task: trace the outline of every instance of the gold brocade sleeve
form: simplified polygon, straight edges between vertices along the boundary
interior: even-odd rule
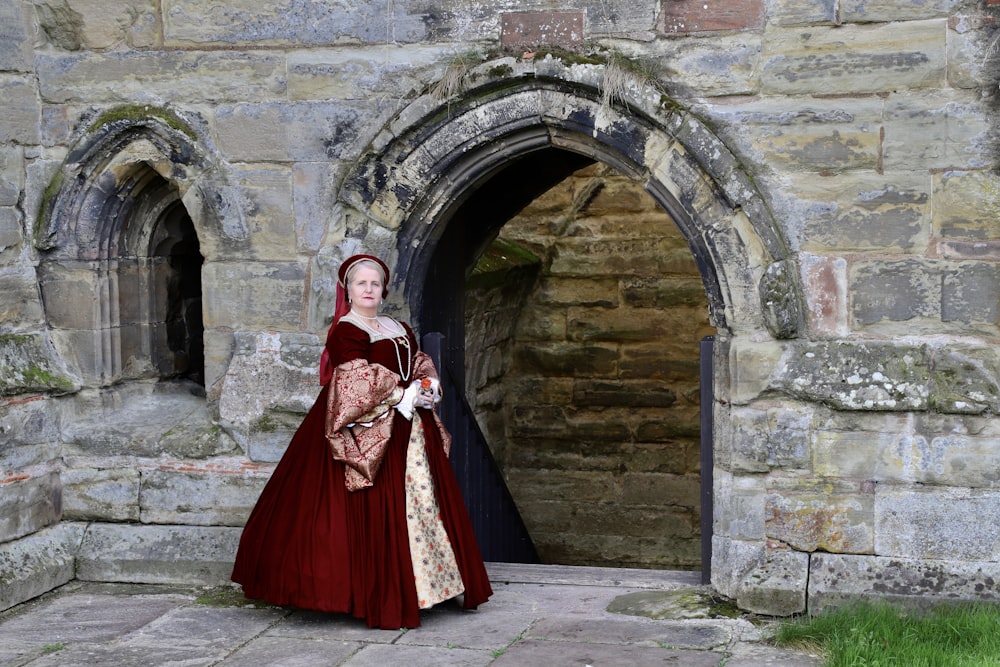
[[[347,467],[346,485],[351,491],[369,487],[373,484],[390,437],[393,422],[392,405],[398,403],[403,390],[398,384],[400,377],[383,366],[358,359],[343,363],[334,369],[327,401],[325,434],[331,448],[333,458],[344,462]]]

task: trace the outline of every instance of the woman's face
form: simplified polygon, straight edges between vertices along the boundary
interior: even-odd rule
[[[380,304],[383,290],[383,283],[381,273],[377,270],[365,265],[361,265],[353,271],[348,284],[348,295],[353,309],[367,316],[374,316]]]

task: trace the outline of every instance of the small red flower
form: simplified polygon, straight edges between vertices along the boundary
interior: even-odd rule
[[[424,390],[431,389],[432,383],[430,378],[425,377],[421,379],[420,387]]]

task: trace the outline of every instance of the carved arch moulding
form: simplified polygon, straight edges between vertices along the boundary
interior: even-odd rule
[[[701,269],[714,326],[726,333],[765,331],[775,338],[797,338],[804,313],[797,269],[774,219],[732,152],[694,115],[666,101],[658,90],[633,87],[612,104],[601,101],[600,80],[602,66],[576,67],[549,64],[544,76],[498,77],[465,91],[461,97],[443,102],[430,93],[416,100],[383,130],[346,178],[339,196],[355,240],[320,253],[317,261],[331,265],[313,273],[319,276],[359,246],[387,255],[398,268],[393,280],[412,308],[419,307],[420,283],[452,208],[513,159],[551,148],[577,153],[606,164],[637,180],[681,228]],[[316,317],[331,306],[320,297]]]

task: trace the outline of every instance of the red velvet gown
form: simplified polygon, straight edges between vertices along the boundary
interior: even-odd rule
[[[345,489],[344,464],[333,459],[325,434],[328,385],[324,387],[272,474],[247,522],[241,539],[231,580],[242,584],[245,596],[278,605],[330,612],[344,612],[365,620],[368,626],[386,629],[413,628],[421,624],[406,522],[404,479],[411,423],[395,412],[392,437],[372,487],[352,492]],[[493,594],[465,504],[430,411],[417,408],[413,418],[423,420],[428,461],[440,513],[464,584],[464,607],[472,610]],[[331,331],[326,345],[333,365],[360,358],[400,373],[395,346],[388,340],[370,341],[368,334],[352,323],[342,321]],[[413,351],[417,349],[412,331],[406,327]]]

